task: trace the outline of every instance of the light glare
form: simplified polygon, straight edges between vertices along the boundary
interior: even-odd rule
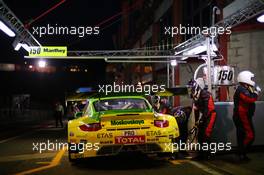
[[[177,60],[171,60],[171,66],[177,66]]]
[[[41,69],[42,68],[46,67],[46,61],[42,60],[41,59],[38,63],[38,65]]]
[[[257,21],[261,23],[264,23],[264,14],[263,14],[257,18]]]
[[[15,33],[9,28],[1,21],[0,22],[0,29],[4,32],[9,36],[11,37],[15,37]]]

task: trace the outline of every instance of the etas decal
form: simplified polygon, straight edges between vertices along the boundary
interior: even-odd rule
[[[146,134],[148,136],[160,136],[161,135],[161,131],[159,130],[155,131],[147,131]]]
[[[97,138],[112,138],[113,136],[113,134],[111,133],[98,133],[97,136]]]

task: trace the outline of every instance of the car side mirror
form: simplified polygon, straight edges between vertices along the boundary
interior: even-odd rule
[[[84,112],[79,111],[81,112],[76,112],[75,114],[75,118],[79,118],[82,117],[83,113]]]

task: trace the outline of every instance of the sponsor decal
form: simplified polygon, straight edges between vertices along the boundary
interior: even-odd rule
[[[130,130],[128,131],[124,131],[124,136],[132,136],[136,135],[136,132],[134,130]]]
[[[147,131],[146,134],[148,136],[160,136],[161,135],[161,131],[159,130],[155,131]]]
[[[147,139],[147,142],[156,142],[160,140],[158,138],[154,138],[152,139]]]
[[[123,125],[136,124],[140,124],[138,125],[144,124],[144,120],[111,120],[111,125]]]
[[[113,144],[113,141],[101,141],[100,144]]]
[[[97,136],[97,138],[113,138],[113,134],[111,133],[98,133]]]
[[[115,143],[118,144],[138,144],[145,143],[145,136],[118,136],[116,137],[115,138]]]
[[[45,57],[46,56],[55,56],[53,57],[59,56],[63,56],[61,57],[67,56],[67,47],[61,46],[42,46],[40,47],[30,47],[29,55],[30,57],[41,56]]]

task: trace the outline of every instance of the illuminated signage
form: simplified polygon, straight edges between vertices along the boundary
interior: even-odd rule
[[[40,47],[30,47],[29,56],[32,57],[50,57],[48,56],[53,57],[66,57],[67,55],[67,47],[59,46],[42,46]]]

